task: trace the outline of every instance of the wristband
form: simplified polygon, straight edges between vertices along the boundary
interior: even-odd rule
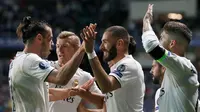
[[[92,59],[96,57],[97,56],[95,50],[94,52],[94,49],[92,53],[87,53],[88,59]]]

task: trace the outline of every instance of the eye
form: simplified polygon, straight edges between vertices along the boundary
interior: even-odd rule
[[[60,47],[57,43],[56,46],[57,48]]]

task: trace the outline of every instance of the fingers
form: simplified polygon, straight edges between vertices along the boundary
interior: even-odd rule
[[[82,94],[82,93],[87,91],[87,90],[78,86],[76,87],[72,87],[70,90],[70,96],[74,96]]]
[[[96,23],[94,24],[90,23],[90,27],[94,30],[96,30],[97,23],[96,25]]]
[[[87,41],[90,37],[90,36],[87,29],[88,27],[87,25],[86,28],[83,29],[83,32],[84,36],[86,39]]]
[[[95,40],[96,38],[97,31],[96,33],[95,31],[97,24],[96,23],[94,24],[90,24],[89,27],[87,26],[83,29],[81,35],[80,33],[81,38],[85,41],[88,41],[90,39]]]
[[[89,34],[89,38],[90,36],[93,40],[94,39],[95,33],[92,27],[86,27],[87,31],[87,33]]]
[[[84,36],[83,31],[80,35],[83,40],[86,41],[87,41],[87,38]]]
[[[148,8],[148,12],[152,17],[153,9],[153,4],[149,4]]]
[[[153,4],[149,4],[148,7],[147,11],[143,19],[144,23],[146,21],[152,22],[153,16]]]
[[[89,90],[94,83],[95,79],[96,78],[91,78],[93,79],[88,80],[86,83],[81,86],[81,88],[83,88],[87,90]]]

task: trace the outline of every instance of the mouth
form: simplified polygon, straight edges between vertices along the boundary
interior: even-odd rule
[[[63,58],[64,56],[65,55],[60,55],[59,53],[58,57]]]

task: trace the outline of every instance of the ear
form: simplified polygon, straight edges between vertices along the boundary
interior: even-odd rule
[[[37,34],[35,39],[36,39],[37,42],[42,43],[43,39],[43,36],[41,34]]]
[[[118,39],[120,40],[117,40],[116,47],[119,48],[120,46],[120,48],[124,45],[124,41],[122,39]]]
[[[170,50],[171,49],[176,45],[177,41],[175,40],[171,40],[169,46]]]
[[[164,72],[165,72],[166,68],[162,66],[161,71]]]

